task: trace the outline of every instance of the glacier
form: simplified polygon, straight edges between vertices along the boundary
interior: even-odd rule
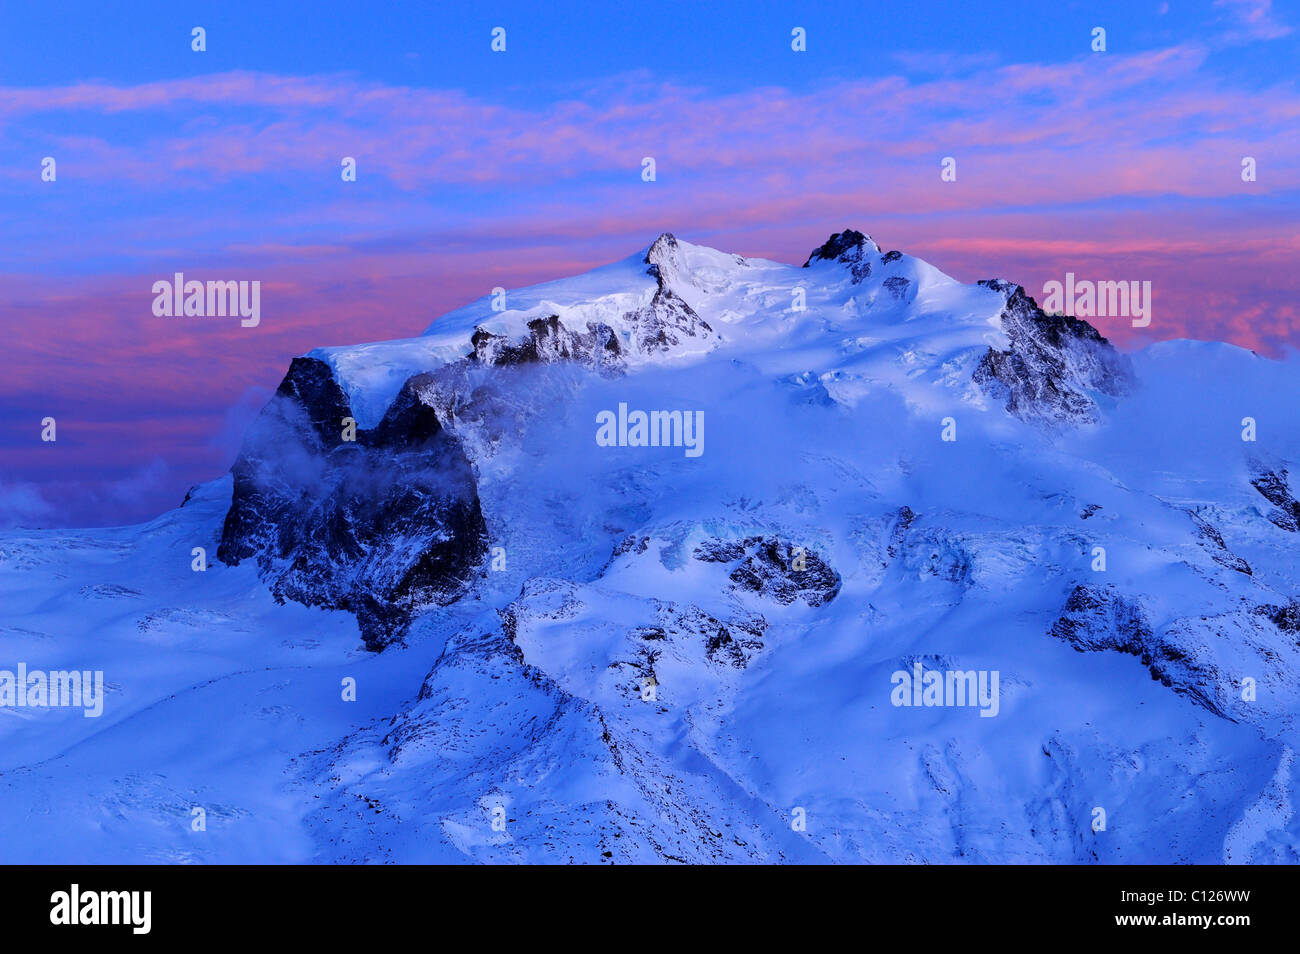
[[[103,716],[91,720],[64,708],[0,707],[0,861],[47,863],[1293,863],[1300,859],[1300,826],[1292,808],[1300,690],[1300,505],[1289,481],[1300,457],[1300,378],[1293,355],[1276,361],[1224,343],[1167,340],[1124,354],[1084,319],[1045,313],[1020,285],[999,278],[969,284],[848,228],[793,265],[734,255],[664,235],[624,260],[572,277],[477,300],[408,339],[318,349],[295,359],[227,475],[193,489],[182,506],[138,527],[0,532],[0,667],[104,672]],[[708,427],[704,453],[597,440],[600,419],[622,407],[698,414]],[[993,673],[997,707],[891,702],[897,673]]]

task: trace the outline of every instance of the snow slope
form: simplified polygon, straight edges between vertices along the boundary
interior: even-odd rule
[[[0,861],[1061,862],[1296,862],[1300,831],[1291,806],[1300,691],[1300,509],[1288,484],[1300,444],[1298,368],[1225,345],[1180,340],[1123,357],[1084,324],[1046,317],[1010,282],[964,284],[850,230],[833,237],[801,267],[738,257],[664,236],[638,254],[585,275],[507,293],[503,312],[488,297],[437,320],[421,338],[312,351],[281,388],[231,477],[199,487],[184,506],[141,527],[0,534],[0,667],[103,669],[111,687],[101,719],[64,709],[0,709]],[[681,446],[598,446],[596,416],[619,407],[703,412],[703,454],[689,458]],[[998,709],[893,705],[893,673],[923,669],[997,672]],[[483,539],[460,540],[420,463],[414,429],[469,465]],[[425,517],[395,533],[384,507],[415,488]],[[357,606],[381,596],[403,611],[378,629]],[[362,433],[354,446],[332,437],[346,411]],[[423,554],[459,542],[432,576]],[[190,570],[194,546],[210,554],[206,572]],[[1257,441],[1242,441],[1242,418],[1256,419]],[[206,809],[206,831],[192,831],[193,808]],[[343,701],[344,679],[356,679],[356,702]]]

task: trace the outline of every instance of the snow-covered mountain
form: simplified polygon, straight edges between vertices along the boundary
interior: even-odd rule
[[[445,861],[1294,862],[1300,830],[1291,802],[1300,697],[1300,507],[1289,482],[1300,452],[1298,367],[1226,345],[1176,340],[1122,355],[1088,322],[1044,313],[1019,285],[997,279],[967,285],[850,229],[830,237],[801,267],[745,258],[661,236],[635,256],[577,277],[495,294],[437,319],[420,338],[317,350],[295,360],[227,477],[195,489],[181,508],[138,528],[0,534],[0,668],[103,670],[109,688],[100,719],[59,708],[0,708],[0,859],[8,861]],[[196,573],[194,547],[217,557]]]

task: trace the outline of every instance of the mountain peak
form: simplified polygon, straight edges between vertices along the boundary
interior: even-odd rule
[[[811,253],[803,267],[810,267],[814,261],[837,261],[849,263],[860,261],[864,254],[880,254],[880,248],[869,235],[852,229],[832,234],[826,242]]]
[[[683,254],[683,246],[670,231],[660,234],[647,250],[644,260],[648,267],[647,272],[659,282],[661,289],[665,284],[673,282],[688,271]]]
[[[724,282],[739,269],[748,269],[751,263],[743,256],[680,240],[670,231],[659,235],[645,253],[644,262],[648,265],[647,272],[657,280],[661,289],[667,287],[682,289],[700,289],[717,288],[719,281]]]
[[[880,248],[870,236],[855,230],[848,229],[834,234],[824,244],[812,252],[803,267],[808,268],[816,261],[826,261],[848,265],[855,285],[871,274],[873,258],[881,253]],[[890,253],[893,257],[898,258],[898,253]]]
[[[680,244],[672,232],[663,232],[655,240],[647,250],[644,260],[646,264],[657,265],[671,259],[677,252]]]
[[[1009,299],[1013,297],[1018,293],[1022,295],[1026,294],[1022,286],[1015,282],[1005,279],[998,278],[977,280],[977,285],[988,288],[993,291],[1001,294],[1005,297]]]

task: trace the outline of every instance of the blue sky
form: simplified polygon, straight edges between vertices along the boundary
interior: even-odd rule
[[[1251,3],[1117,2],[866,2],[701,4],[671,0],[643,4],[537,3],[299,3],[271,2],[129,3],[69,2],[10,4],[0,36],[0,82],[14,86],[40,86],[92,79],[131,83],[239,69],[296,74],[351,72],[387,83],[458,88],[539,103],[575,86],[638,70],[724,92],[766,83],[803,90],[831,80],[876,75],[882,67],[920,75],[948,68],[948,58],[971,63],[1063,60],[1078,54],[1094,26],[1106,27],[1109,51],[1120,54],[1250,30]],[[1260,57],[1248,42],[1219,45],[1215,66],[1227,74],[1265,84],[1294,76],[1294,60],[1286,56]],[[507,28],[509,57],[486,57],[491,27]],[[808,57],[786,57],[793,25],[808,29]],[[208,50],[200,63],[189,51],[189,33],[195,25],[208,29]],[[925,65],[925,53],[946,53]],[[1285,23],[1281,8],[1268,19]],[[1295,51],[1294,33],[1285,45]]]

